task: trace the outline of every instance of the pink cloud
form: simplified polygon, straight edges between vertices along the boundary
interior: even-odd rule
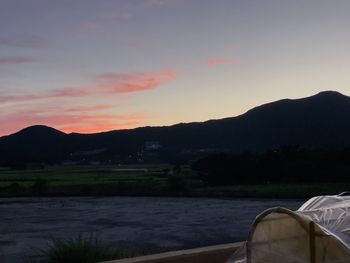
[[[234,61],[235,60],[231,58],[219,57],[217,58],[215,58],[207,60],[206,63],[209,66],[219,65],[228,64],[232,64]]]
[[[0,65],[20,64],[27,63],[31,63],[36,61],[33,58],[29,57],[16,56],[18,57],[0,57]]]
[[[28,101],[32,100],[41,99],[42,97],[41,95],[23,94],[19,95],[17,94],[13,95],[9,95],[3,94],[4,95],[0,95],[0,103],[15,102],[24,101]]]
[[[89,91],[82,88],[74,88],[68,89],[70,88],[66,88],[64,89],[58,89],[51,92],[45,95],[45,93],[42,97],[42,98],[59,97],[81,97],[89,95]]]
[[[131,74],[104,74],[97,76],[101,82],[100,89],[108,93],[128,93],[137,92],[156,89],[161,85],[170,80],[174,79],[176,76],[176,71],[164,71],[159,73],[154,72]]]
[[[152,90],[157,88],[169,81],[174,79],[177,75],[175,71],[169,70],[170,71],[154,72],[144,72],[128,74],[118,74],[114,73],[104,74],[100,74],[94,77],[91,84],[79,87],[66,88],[58,89],[41,94],[19,94],[5,95],[7,94],[0,95],[0,102],[4,103],[9,102],[29,101],[33,100],[44,99],[44,100],[56,98],[70,98],[94,96],[94,97],[99,96],[103,97],[107,95],[115,95],[125,93],[132,93]]]
[[[116,105],[95,105],[93,106],[84,106],[68,108],[67,107],[66,111],[71,112],[93,112],[103,110],[108,110],[116,107]]]
[[[170,71],[152,72],[143,72],[128,74],[120,74],[112,73],[93,76],[90,84],[69,88],[56,89],[45,93],[27,94],[0,94],[0,105],[3,109],[0,113],[0,123],[4,123],[0,128],[0,135],[9,134],[28,126],[38,124],[42,124],[54,127],[66,132],[98,132],[117,129],[125,129],[132,128],[143,125],[147,119],[153,117],[146,114],[115,114],[115,108],[120,106],[116,104],[92,104],[86,105],[87,101],[95,101],[108,99],[119,94],[142,92],[156,89],[176,77],[176,71]]]

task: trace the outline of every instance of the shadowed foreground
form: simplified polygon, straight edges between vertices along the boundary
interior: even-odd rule
[[[135,247],[164,247],[172,250],[228,243],[239,241],[246,239],[249,227],[255,216],[262,211],[272,206],[283,206],[294,210],[303,202],[296,200],[250,200],[246,199],[232,200],[201,198],[159,198],[125,197],[91,198],[34,198],[0,199],[0,261],[9,263],[18,262],[24,256],[32,253],[30,247],[45,248],[50,238],[68,238],[75,237],[81,234],[87,235],[94,234],[102,241],[109,245],[117,247],[127,245]]]

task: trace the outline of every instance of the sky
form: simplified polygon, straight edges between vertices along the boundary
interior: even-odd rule
[[[47,125],[66,132],[91,133],[119,129],[126,129],[143,126],[159,126],[237,116],[258,105],[284,98],[299,98],[313,95],[324,90],[335,90],[350,96],[350,1],[344,0],[112,0],[0,0],[0,136],[10,134],[31,125]]]

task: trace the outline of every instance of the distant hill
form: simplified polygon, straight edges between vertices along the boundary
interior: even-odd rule
[[[203,122],[180,124],[163,127],[146,127],[127,130],[122,130],[93,134],[67,134],[46,126],[34,126],[26,128],[14,134],[0,138],[0,162],[6,163],[9,159],[17,158],[30,161],[51,162],[66,160],[98,160],[118,162],[153,161],[187,160],[215,152],[229,152],[233,153],[252,152],[260,152],[281,147],[287,145],[300,145],[307,148],[344,148],[350,146],[350,97],[341,94],[333,91],[325,91],[313,96],[301,99],[286,99],[258,106],[239,116]]]

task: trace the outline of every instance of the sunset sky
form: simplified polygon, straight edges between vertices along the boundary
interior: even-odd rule
[[[76,132],[87,133],[144,126],[167,125],[183,122],[200,121],[240,115],[254,106],[284,98],[298,98],[312,95],[324,90],[335,90],[350,96],[350,1],[346,0],[130,0],[0,0],[0,135],[10,134],[30,125],[39,124],[48,125],[66,132]]]

